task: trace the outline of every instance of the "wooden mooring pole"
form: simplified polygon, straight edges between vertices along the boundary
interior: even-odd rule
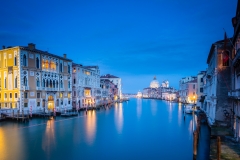
[[[193,135],[194,133],[193,147],[193,156],[194,158],[192,159],[196,159],[197,153],[197,143],[198,139],[197,141],[198,137],[197,133],[195,130],[194,132]]]
[[[217,140],[217,160],[220,160],[221,158],[221,139],[218,135]]]

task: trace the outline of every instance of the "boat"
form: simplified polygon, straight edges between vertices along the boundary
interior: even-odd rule
[[[194,106],[189,104],[184,107],[184,112],[188,114],[190,114],[195,111]]]

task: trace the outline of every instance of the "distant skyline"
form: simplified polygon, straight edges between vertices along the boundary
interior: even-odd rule
[[[141,0],[137,1],[130,0],[124,1],[112,0],[106,0],[101,2],[96,0],[74,0],[70,1],[52,0],[31,1],[23,0],[19,1],[15,0],[1,1],[0,12],[1,17],[0,26],[0,45],[11,46],[25,46],[29,43],[35,43],[38,49],[62,56],[66,52],[67,58],[71,59],[76,63],[80,63],[84,65],[97,65],[100,67],[101,75],[107,74],[111,74],[122,78],[123,93],[136,93],[146,87],[147,88],[155,75],[160,83],[164,80],[168,80],[171,86],[178,89],[179,80],[183,77],[190,76],[196,76],[198,72],[207,69],[206,61],[211,44],[224,38],[224,27],[228,37],[232,37],[233,31],[231,20],[235,15],[237,4],[237,0],[221,1],[209,1],[205,0],[199,1],[169,0],[153,0],[145,1]]]

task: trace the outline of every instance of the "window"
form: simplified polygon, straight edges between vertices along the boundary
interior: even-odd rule
[[[195,92],[193,92],[193,95],[195,95]]]
[[[5,98],[7,98],[7,93],[5,93]]]
[[[60,98],[64,97],[63,96],[63,93],[60,93]]]
[[[24,98],[28,98],[28,93],[24,93]]]
[[[37,93],[37,98],[40,98],[40,93]]]
[[[70,101],[68,101],[68,104],[70,104]]]
[[[62,64],[61,62],[59,66],[60,68],[60,72],[62,72]]]
[[[60,83],[60,87],[63,88],[63,83],[61,79]]]
[[[58,81],[56,79],[56,88],[58,88]]]
[[[71,94],[69,92],[68,94],[68,98],[71,98]]]
[[[5,76],[4,81],[4,88],[7,88],[7,78]]]
[[[12,93],[10,93],[10,98],[12,98]]]
[[[203,82],[203,78],[201,78],[201,82]]]
[[[17,93],[15,93],[15,98],[18,98]]]
[[[23,66],[27,66],[27,58],[25,54],[23,56]]]
[[[53,88],[55,88],[55,81],[53,79]]]
[[[45,87],[45,79],[43,79],[42,86]]]
[[[68,65],[68,73],[70,73],[70,65]]]
[[[50,88],[52,88],[52,80],[50,80]]]
[[[24,86],[27,86],[27,79],[25,75],[24,78]]]
[[[195,89],[195,84],[193,84],[193,89]]]
[[[5,76],[4,83],[4,87],[7,88],[7,80]]]
[[[68,81],[68,88],[70,88],[70,81]]]
[[[28,107],[28,103],[24,103],[24,107]]]
[[[7,108],[7,103],[5,103],[5,107]]]
[[[76,91],[74,91],[74,96],[76,96]]]
[[[222,60],[223,66],[229,66],[229,52],[228,51],[224,51],[223,53],[223,57]]]
[[[36,83],[37,87],[40,87],[40,82],[38,77],[36,80]]]
[[[15,88],[17,88],[17,77],[15,77]]]
[[[4,67],[7,67],[7,61],[8,60],[4,59]]]
[[[46,80],[46,87],[50,87],[48,85],[48,80]]]
[[[76,68],[74,68],[73,70],[74,74],[76,72]]]
[[[40,102],[37,102],[37,107],[40,107]]]
[[[202,93],[203,92],[203,88],[200,88],[200,92]]]
[[[76,83],[76,79],[74,77],[74,85]]]
[[[15,55],[14,60],[14,66],[17,66],[17,57]]]
[[[85,96],[91,96],[91,91],[92,90],[86,89],[83,91],[85,92]]]
[[[36,67],[39,68],[40,68],[40,62],[38,56],[36,59]]]

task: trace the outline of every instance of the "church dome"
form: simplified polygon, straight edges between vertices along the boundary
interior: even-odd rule
[[[160,86],[158,81],[157,80],[155,75],[154,78],[151,82],[150,84],[150,88],[159,88],[159,86]]]

